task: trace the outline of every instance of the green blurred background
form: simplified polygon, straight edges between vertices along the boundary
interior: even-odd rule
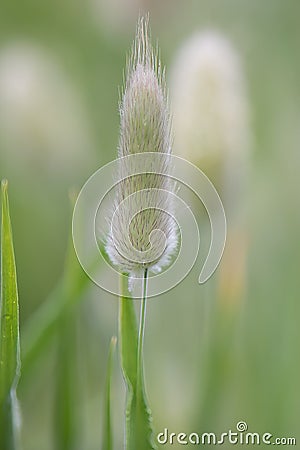
[[[61,278],[71,229],[70,189],[79,190],[86,179],[99,167],[116,157],[118,138],[118,88],[121,84],[125,58],[132,41],[138,12],[149,11],[153,37],[159,39],[163,64],[170,70],[180,44],[194,32],[211,27],[227,36],[240,55],[246,78],[251,114],[253,142],[251,149],[249,191],[244,201],[247,219],[246,230],[248,245],[244,287],[232,302],[231,295],[220,291],[219,270],[204,287],[197,284],[198,265],[178,288],[149,302],[145,348],[146,380],[157,433],[167,426],[172,431],[221,432],[233,429],[238,421],[246,420],[250,431],[269,432],[276,436],[293,436],[299,439],[300,397],[299,381],[300,371],[300,306],[299,302],[300,282],[299,134],[300,104],[300,4],[295,0],[215,0],[163,0],[83,0],[72,1],[2,0],[0,10],[0,178],[8,177],[20,296],[21,336],[34,331],[35,321],[28,322],[44,303]],[[108,347],[111,336],[117,333],[117,299],[89,283],[81,302],[68,309],[65,320],[75,336],[68,342],[57,332],[25,371],[18,388],[23,420],[23,441],[25,450],[56,450],[57,412],[65,400],[58,387],[63,363],[71,358],[72,369],[66,384],[75,383],[72,396],[73,410],[77,417],[75,449],[97,450],[101,439],[102,402]],[[117,360],[113,382],[115,448],[121,448],[123,439],[124,388]]]

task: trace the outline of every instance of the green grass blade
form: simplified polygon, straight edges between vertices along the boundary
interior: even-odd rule
[[[26,378],[29,374],[34,362],[43,351],[49,342],[54,336],[58,328],[61,319],[71,306],[77,303],[82,298],[83,294],[90,284],[90,280],[81,267],[77,259],[72,241],[69,246],[66,261],[66,265],[64,277],[60,281],[54,290],[27,322],[22,333],[22,379]],[[67,281],[69,291],[67,297],[65,285]]]
[[[18,433],[17,426],[17,421],[18,407],[16,395],[16,389],[20,374],[20,351],[19,328],[19,308],[16,269],[11,226],[9,211],[9,206],[7,190],[8,181],[2,181],[1,187],[2,197],[2,214],[1,237],[1,274],[0,278],[1,284],[0,315],[0,446],[1,450],[13,450],[17,448]]]
[[[83,297],[83,295],[90,285],[91,281],[82,268],[77,258],[74,247],[71,241],[67,253],[65,273],[54,289],[27,322],[23,328],[22,335],[22,380],[26,379],[36,360],[55,335],[59,326],[60,320],[72,305],[78,303]],[[66,275],[69,288],[69,294],[66,298],[65,291]],[[91,264],[97,266],[102,259],[98,259]],[[104,254],[104,248],[101,248],[101,253]]]
[[[56,334],[58,347],[57,352],[56,400],[54,409],[55,445],[55,450],[74,450],[78,448],[78,429],[79,422],[76,410],[78,386],[76,353],[77,317],[78,310],[77,306],[74,302],[74,298],[78,298],[78,282],[77,271],[74,266],[75,258],[72,242],[70,238],[63,277],[60,297],[61,301],[64,306],[62,310],[56,309],[57,315],[56,320],[52,322],[51,328],[56,328]]]
[[[79,448],[79,419],[77,411],[78,397],[77,345],[77,326],[78,306],[75,302],[84,286],[83,280],[81,268],[76,258],[74,250],[72,238],[70,238],[66,258],[61,290],[61,302],[66,306],[61,310],[57,310],[58,314],[56,319],[58,322],[57,345],[58,343],[57,364],[56,391],[56,401],[54,411],[55,439],[55,446],[56,450],[75,450]]]
[[[61,319],[69,309],[73,305],[79,302],[83,297],[83,295],[90,285],[91,281],[82,268],[77,258],[74,247],[72,242],[70,242],[67,253],[65,271],[63,276],[48,297],[26,323],[22,332],[22,380],[26,379],[36,360],[44,350],[56,333]],[[76,197],[75,192],[70,192],[70,196],[71,204],[74,205]],[[101,264],[101,258],[98,258],[90,264],[93,266]],[[68,295],[66,296],[65,288],[66,282],[68,285]],[[102,244],[100,253],[104,254],[105,250]]]
[[[113,336],[110,343],[109,353],[108,358],[106,380],[106,384],[104,412],[103,438],[102,443],[102,450],[113,450],[113,432],[111,420],[111,386],[112,372],[113,360],[117,339],[115,336]]]
[[[79,422],[77,413],[78,393],[78,378],[76,352],[76,321],[77,311],[76,308],[69,311],[61,320],[58,335],[58,346],[56,378],[56,399],[54,411],[55,439],[55,450],[74,450],[78,448],[78,444]]]
[[[144,379],[143,374],[142,365],[138,366],[137,356],[138,344],[138,331],[136,315],[133,302],[127,288],[128,278],[122,274],[121,279],[122,296],[120,297],[119,310],[119,335],[120,357],[123,374],[126,383],[127,393],[126,418],[126,450],[151,450],[156,448],[153,442],[152,416],[148,404],[145,392]]]
[[[55,334],[58,340],[56,391],[56,402],[54,411],[55,439],[55,449],[60,450],[75,450],[81,447],[79,441],[80,437],[80,427],[79,412],[77,406],[79,400],[77,354],[77,331],[78,301],[83,297],[83,293],[89,285],[89,279],[80,265],[75,253],[72,237],[70,238],[66,258],[63,277],[57,289],[44,307],[41,307],[35,320],[39,319],[40,325],[37,334],[29,335],[28,341],[31,345],[26,348],[30,350],[26,354],[26,365],[32,361],[46,345],[48,340]],[[74,207],[75,197],[71,195],[71,206]]]

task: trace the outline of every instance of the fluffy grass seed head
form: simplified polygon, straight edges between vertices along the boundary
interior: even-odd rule
[[[196,33],[184,44],[179,52],[173,67],[171,85],[171,96],[174,115],[174,128],[175,134],[174,149],[176,153],[190,160],[201,168],[213,181],[216,187],[222,191],[222,197],[226,209],[231,211],[230,217],[239,215],[238,211],[242,206],[247,185],[249,165],[249,157],[251,145],[251,136],[249,124],[249,108],[243,71],[239,56],[229,40],[218,31],[209,30]]]
[[[149,173],[140,174],[133,176],[129,176],[133,168],[127,166],[124,160],[120,159],[118,176],[121,181],[117,185],[113,206],[114,218],[106,244],[106,251],[112,263],[125,273],[129,274],[131,278],[140,277],[146,268],[154,272],[160,272],[168,263],[177,246],[177,234],[174,220],[170,214],[171,197],[170,192],[174,187],[168,174],[170,173],[171,133],[170,119],[164,74],[159,59],[150,42],[150,32],[147,18],[141,17],[137,25],[136,35],[127,65],[126,77],[120,105],[120,133],[118,153],[119,158],[138,153],[145,153],[145,157],[151,157],[148,152],[157,152],[162,154],[162,158],[153,160],[153,170]]]
[[[225,306],[238,304],[244,295],[246,283],[247,233],[247,201],[251,140],[251,134],[249,124],[249,109],[244,76],[238,53],[227,38],[217,31],[207,30],[193,35],[183,46],[174,64],[171,88],[174,117],[175,141],[175,151],[201,167],[211,178],[216,186],[220,190],[226,213],[228,230],[225,250],[219,272],[218,297]]]
[[[175,144],[175,151],[203,167],[203,161],[214,160],[239,160],[246,157],[249,145],[248,108],[243,73],[238,55],[229,41],[221,33],[211,30],[207,30],[193,35],[182,47],[178,54],[173,68],[171,85],[172,103],[174,114],[174,127],[176,135]]]
[[[61,69],[54,57],[30,42],[17,41],[6,45],[0,49],[0,115],[1,159],[5,164],[22,173],[29,172],[42,177],[54,174],[68,183],[70,179],[74,180],[74,173],[87,166],[87,162],[92,150],[93,145],[90,138],[90,132],[87,119],[81,99],[71,81]]]

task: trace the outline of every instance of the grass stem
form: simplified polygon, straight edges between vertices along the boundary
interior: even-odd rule
[[[145,332],[146,310],[147,293],[148,275],[148,270],[149,269],[145,268],[144,273],[142,285],[142,293],[141,304],[140,315],[139,332],[138,336],[137,357],[137,381],[138,385],[143,385],[142,379],[143,377],[143,354],[144,336]]]

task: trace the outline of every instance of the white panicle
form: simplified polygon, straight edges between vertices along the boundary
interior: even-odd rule
[[[161,159],[153,158],[153,167],[151,172],[133,176],[128,176],[135,168],[127,166],[135,163],[120,159],[119,170],[119,181],[113,207],[111,227],[106,246],[107,253],[111,260],[122,272],[129,273],[131,277],[140,277],[146,268],[158,272],[170,262],[170,258],[177,247],[177,235],[174,220],[166,211],[170,211],[170,196],[174,186],[170,179],[169,156],[171,152],[171,131],[164,73],[161,68],[160,62],[150,43],[148,20],[142,17],[138,21],[136,36],[128,63],[124,90],[120,106],[120,136],[118,154],[119,158],[125,157],[129,155],[145,153],[145,158],[151,158],[150,152],[156,152],[162,154]]]
[[[173,68],[171,90],[174,113],[175,147],[176,152],[197,164],[201,162],[203,158],[222,159],[235,158],[247,153],[248,141],[248,115],[243,78],[238,56],[228,41],[221,35],[212,31],[208,31],[201,33],[197,33],[184,45],[179,53]]]
[[[219,272],[219,296],[228,303],[240,300],[245,286],[246,273],[245,268],[247,244],[246,221],[246,198],[248,187],[249,153],[251,145],[251,137],[249,128],[248,105],[243,74],[238,55],[227,39],[217,32],[207,31],[196,34],[184,45],[179,53],[173,68],[172,79],[172,104],[174,111],[175,149],[177,153],[191,160],[209,175],[220,189],[227,217],[228,231],[225,250]]]
[[[1,151],[7,165],[12,165],[14,171],[18,170],[24,173],[28,171],[37,173],[42,176],[46,174],[61,176],[69,184],[70,177],[74,180],[74,174],[86,166],[92,146],[87,118],[80,98],[70,79],[64,74],[59,65],[45,50],[28,43],[21,41],[2,47],[0,51],[0,123]]]

